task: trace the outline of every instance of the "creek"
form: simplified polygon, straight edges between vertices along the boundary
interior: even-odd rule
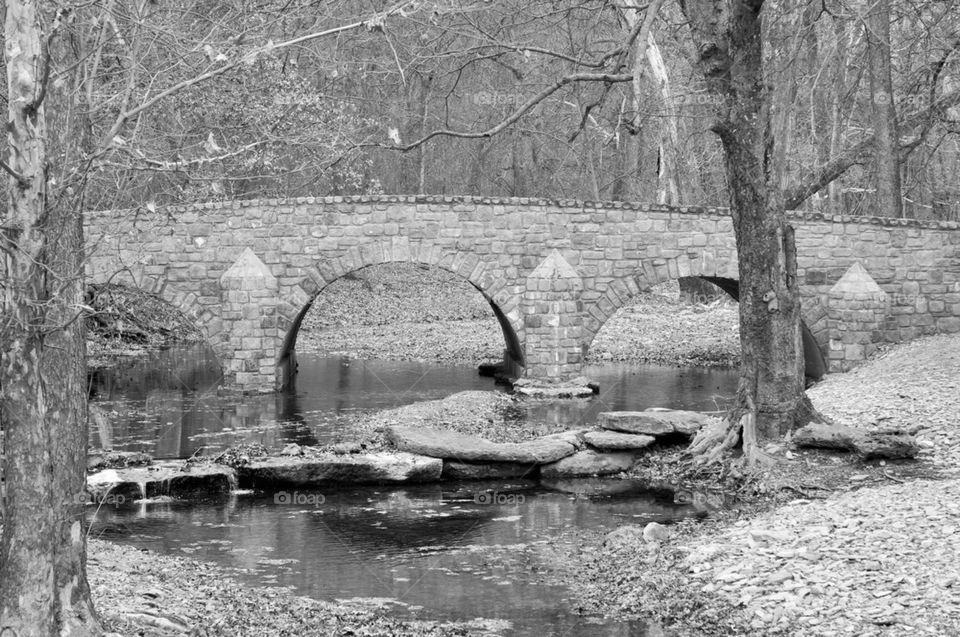
[[[554,561],[566,542],[576,542],[577,531],[610,531],[624,524],[666,523],[708,515],[717,502],[630,480],[596,479],[455,483],[395,487],[341,486],[266,494],[242,492],[207,502],[147,501],[91,509],[93,535],[142,548],[213,562],[243,581],[256,585],[289,587],[298,594],[325,600],[361,600],[384,607],[392,614],[440,621],[493,620],[507,635],[623,636],[648,634],[644,624],[580,616],[569,588],[549,583],[548,572],[563,567]],[[90,446],[147,452],[158,458],[184,458],[199,453],[210,454],[237,443],[259,442],[274,450],[286,444],[316,445],[343,439],[357,414],[446,396],[462,390],[501,390],[492,379],[479,376],[475,368],[414,362],[368,361],[301,355],[297,391],[268,396],[246,396],[217,389],[219,376],[213,356],[202,347],[174,348],[91,374],[91,397],[113,416],[111,429],[91,431]],[[661,407],[707,411],[720,410],[736,388],[736,371],[610,364],[584,370],[602,388],[595,398],[582,401],[536,402],[515,411],[516,426],[545,421],[573,426],[594,421],[599,411]]]

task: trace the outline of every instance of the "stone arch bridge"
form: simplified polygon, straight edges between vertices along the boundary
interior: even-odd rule
[[[726,209],[613,203],[437,196],[361,196],[239,201],[170,207],[152,212],[127,210],[85,213],[89,281],[123,283],[157,294],[194,320],[222,361],[226,378],[248,391],[270,391],[282,383],[293,352],[301,320],[321,290],[336,279],[367,266],[391,262],[413,262],[450,270],[470,282],[488,301],[504,332],[506,368],[515,376],[562,382],[579,375],[585,351],[606,321],[632,297],[658,283],[685,276],[704,277],[735,293],[738,275],[732,221]],[[960,224],[799,213],[789,216],[795,231],[807,345],[815,343],[830,371],[846,370],[869,355],[880,343],[909,340],[925,334],[960,331]]]

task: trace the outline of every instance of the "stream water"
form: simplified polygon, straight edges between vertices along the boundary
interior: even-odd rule
[[[135,546],[214,562],[251,584],[290,587],[299,594],[325,600],[373,599],[394,614],[436,620],[503,619],[507,635],[622,636],[648,634],[643,624],[580,616],[567,588],[547,583],[543,573],[556,568],[557,545],[574,540],[573,529],[608,531],[622,525],[707,516],[715,503],[632,481],[587,479],[532,482],[443,484],[387,488],[343,486],[279,494],[236,493],[223,500],[200,503],[147,501],[98,509],[91,533]],[[443,397],[467,389],[495,390],[492,379],[480,377],[473,367],[301,356],[297,392],[271,396],[246,396],[217,390],[217,364],[203,348],[173,349],[91,375],[91,396],[112,414],[112,429],[91,432],[91,446],[145,451],[159,458],[181,458],[197,453],[212,453],[238,442],[260,442],[273,449],[289,442],[316,444],[339,439],[355,413]],[[602,386],[597,398],[576,402],[540,403],[517,412],[517,425],[544,420],[575,425],[591,421],[600,410],[664,407],[710,410],[723,408],[722,398],[734,395],[736,372],[606,364],[585,371]]]
[[[90,447],[145,452],[159,459],[189,457],[197,453],[214,454],[234,444],[259,442],[272,449],[293,442],[304,445],[328,444],[348,437],[352,417],[364,411],[372,411],[444,397],[463,390],[503,390],[492,378],[479,376],[475,367],[404,361],[364,361],[304,354],[298,356],[300,365],[295,391],[268,395],[244,395],[217,389],[220,377],[216,359],[204,345],[167,349],[111,368],[94,370],[90,378],[91,398],[111,414],[111,430],[91,429]],[[666,367],[651,365],[606,364],[584,368],[585,375],[599,383],[600,393],[590,400],[536,401],[514,410],[518,428],[527,423],[566,423],[572,428],[594,422],[598,412],[612,410],[637,410],[654,407],[710,411],[723,409],[737,387],[735,370]]]

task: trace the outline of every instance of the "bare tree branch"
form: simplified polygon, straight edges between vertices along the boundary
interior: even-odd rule
[[[411,143],[404,145],[393,145],[378,143],[360,145],[380,147],[405,152],[415,149],[435,137],[442,136],[473,139],[492,137],[517,121],[538,104],[564,86],[576,82],[603,82],[607,83],[628,82],[632,80],[631,74],[583,73],[574,73],[560,78],[552,85],[544,89],[526,101],[509,116],[493,127],[482,131],[459,131],[448,129],[437,129]]]
[[[321,38],[357,29],[363,27],[381,29],[381,24],[386,18],[400,13],[415,2],[408,0],[396,4],[382,12],[366,20],[362,20],[329,29],[300,36],[278,43],[270,43],[256,48],[222,65],[201,74],[177,83],[160,92],[136,106],[121,113],[112,127],[103,138],[104,153],[112,147],[113,141],[120,132],[125,122],[145,111],[161,100],[189,87],[219,76],[244,63],[252,62],[260,55],[275,50],[287,48]]]
[[[853,166],[862,164],[870,158],[875,144],[875,136],[871,136],[864,140],[825,164],[809,172],[799,180],[799,183],[787,188],[784,194],[785,205],[788,210],[796,209],[807,199],[821,190]],[[929,129],[931,121],[935,116],[960,103],[960,89],[943,95],[928,108],[913,114],[900,122],[902,128],[912,128],[923,125],[922,133],[911,135],[908,139],[901,138],[899,148],[901,155],[914,149]]]

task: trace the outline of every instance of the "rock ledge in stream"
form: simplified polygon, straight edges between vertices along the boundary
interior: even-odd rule
[[[530,398],[544,398],[548,399],[565,398],[581,398],[591,396],[598,393],[599,386],[585,377],[578,377],[562,383],[553,383],[524,378],[513,381],[513,393]]]
[[[529,477],[536,473],[539,465],[524,463],[495,462],[481,463],[459,462],[455,460],[444,460],[443,465],[443,471],[442,476],[444,480],[474,480],[511,479]]]
[[[387,438],[400,450],[431,457],[454,460],[461,462],[495,462],[541,464],[554,462],[572,454],[576,451],[576,446],[555,435],[519,443],[494,443],[482,438],[457,432],[421,427],[392,426],[387,429]]]
[[[611,431],[588,431],[583,434],[583,438],[590,446],[600,450],[636,450],[645,448],[654,443],[657,439],[653,436],[642,434],[633,434]]]
[[[238,473],[242,485],[261,486],[275,484],[306,486],[332,482],[359,484],[401,482],[431,482],[441,479],[443,463],[439,459],[406,453],[377,452],[379,453],[341,455],[328,453],[314,455],[273,457],[255,461],[239,468]]]
[[[194,465],[181,462],[156,463],[145,468],[107,469],[87,476],[87,489],[94,502],[105,502],[110,496],[116,500],[132,502],[139,499],[165,496],[190,499],[225,495],[236,487],[236,478],[234,470],[226,466],[214,464],[204,465]]]
[[[597,418],[598,425],[605,429],[633,434],[641,434],[653,436],[663,436],[673,434],[680,434],[689,438],[693,437],[701,428],[715,421],[712,416],[692,411],[656,409],[652,409],[644,411],[601,412]]]
[[[560,478],[616,474],[630,469],[636,461],[636,456],[629,452],[600,453],[590,450],[584,450],[553,463],[544,465],[541,469],[541,478]]]

